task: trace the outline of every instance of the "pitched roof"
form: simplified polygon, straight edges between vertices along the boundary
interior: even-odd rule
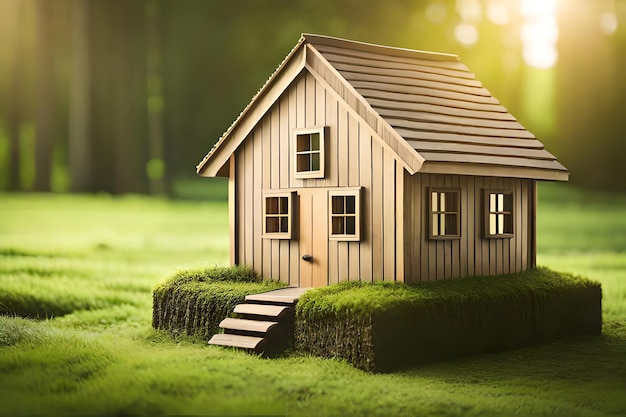
[[[233,136],[239,125],[246,124],[251,129],[262,116],[264,108],[287,87],[289,82],[305,69],[334,89],[372,128],[395,152],[409,173],[421,172],[454,174],[503,176],[558,180],[567,180],[568,172],[531,132],[526,130],[481,84],[457,56],[375,45],[323,36],[303,34],[298,43],[238,118],[225,133],[197,168],[200,175],[216,175],[226,162],[225,143],[232,139],[237,146],[248,132],[247,128]],[[246,123],[243,119],[249,118],[255,107],[259,107],[254,118]],[[212,170],[207,169],[212,159],[216,159]],[[279,82],[282,73],[289,73]],[[221,158],[214,156],[223,152]]]

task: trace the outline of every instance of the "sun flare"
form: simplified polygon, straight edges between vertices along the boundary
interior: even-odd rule
[[[559,33],[557,23],[557,7],[556,0],[521,0],[520,7],[521,14],[524,22],[520,31],[520,35],[523,45],[523,55],[525,63],[532,67],[540,69],[546,69],[550,68],[556,64],[558,57],[557,49],[556,45],[558,40]]]
[[[487,1],[473,0],[456,0],[456,11],[462,21],[455,26],[454,35],[458,42],[466,46],[472,46],[478,42],[480,33],[478,28],[483,17],[495,25],[504,26],[512,22],[515,16],[521,17],[521,26],[519,30],[519,36],[523,46],[523,58],[526,65],[540,69],[547,69],[553,67],[558,60],[557,45],[559,30],[557,24],[557,0],[491,0]],[[442,21],[446,19],[445,6],[442,2],[434,2],[427,8],[427,14],[430,21]],[[608,16],[602,22],[607,31],[611,30],[614,25]]]

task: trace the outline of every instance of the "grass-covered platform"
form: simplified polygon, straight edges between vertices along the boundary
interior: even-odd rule
[[[579,334],[600,334],[602,325],[601,299],[602,295],[600,284],[581,277],[541,268],[522,273],[492,277],[475,277],[463,279],[422,283],[418,285],[379,282],[375,283],[346,282],[333,286],[310,291],[302,296],[296,308],[296,349],[302,352],[324,357],[339,357],[364,370],[386,371],[469,354],[501,351]]]
[[[478,277],[407,285],[399,283],[377,282],[372,283],[348,282],[309,291],[302,296],[296,307],[295,350],[306,354],[344,359],[356,367],[370,371],[387,371],[470,354],[496,352],[575,335],[602,333],[601,284],[582,277],[540,268],[521,273],[491,277]],[[176,335],[195,336],[205,340],[219,332],[219,322],[231,315],[236,305],[242,303],[247,295],[270,291],[283,286],[280,282],[264,280],[250,268],[236,266],[183,271],[155,289],[153,295],[153,327]]]

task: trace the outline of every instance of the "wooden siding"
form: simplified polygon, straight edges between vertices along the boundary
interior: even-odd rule
[[[530,268],[534,263],[533,235],[534,197],[535,181],[523,179],[450,175],[422,174],[409,175],[405,171],[404,178],[404,216],[405,282],[414,282],[481,275],[492,275],[517,272]],[[461,239],[436,240],[430,239],[428,231],[429,219],[428,191],[430,187],[446,187],[460,189],[460,207]],[[513,190],[514,199],[514,238],[484,238],[484,222],[483,193],[485,189]]]
[[[396,161],[394,152],[387,147],[367,123],[356,114],[336,93],[305,70],[285,91],[235,151],[232,171],[235,175],[233,190],[235,209],[233,213],[240,227],[234,228],[236,258],[240,264],[250,265],[265,277],[280,280],[294,286],[327,285],[346,280],[403,280],[404,260],[402,249],[405,239],[402,231],[397,232],[396,224],[402,225],[404,206],[401,193],[404,188],[404,168]],[[361,240],[356,242],[328,240],[328,191],[343,187],[361,187]],[[298,179],[294,177],[294,163],[291,146],[292,129],[327,126],[325,179]],[[292,240],[262,238],[263,223],[262,208],[264,191],[296,191],[293,218],[294,230]],[[300,259],[305,253],[314,255],[313,264]]]

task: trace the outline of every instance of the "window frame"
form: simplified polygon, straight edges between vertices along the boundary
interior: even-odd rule
[[[262,231],[263,229],[262,237],[268,239],[292,239],[293,233],[294,202],[295,200],[293,191],[281,192],[275,191],[277,192],[264,192],[262,196]],[[285,216],[283,213],[267,213],[267,198],[287,198],[287,206],[288,212]],[[287,232],[267,232],[267,216],[276,217],[287,217]]]
[[[428,223],[429,239],[434,240],[457,240],[461,238],[461,189],[452,187],[428,187]],[[456,229],[457,233],[453,235],[437,235],[433,234],[433,214],[441,215],[442,213],[444,216],[448,214],[456,214]],[[449,212],[438,210],[433,212],[433,198],[432,200],[433,193],[457,193],[456,206],[456,211]]]
[[[514,237],[515,233],[515,194],[513,190],[509,189],[483,189],[484,231],[484,238],[489,239],[509,239]],[[490,231],[490,218],[492,214],[510,216],[511,232],[506,231],[503,233],[498,233],[492,234]],[[503,205],[505,205],[504,198],[509,195],[511,201],[511,212],[505,211],[503,206],[501,211],[491,211],[490,199],[493,194],[504,194],[503,201]],[[505,227],[507,223],[505,219],[504,223]]]
[[[362,187],[350,187],[348,188],[342,188],[328,191],[328,239],[334,241],[360,241],[361,237],[361,191]],[[333,234],[332,226],[333,217],[341,217],[345,218],[349,216],[355,218],[355,234]],[[347,213],[333,214],[333,197],[355,197],[355,214]]]
[[[325,178],[325,152],[327,127],[323,127],[301,128],[292,130],[292,150],[291,154],[294,159],[293,166],[294,178],[299,179],[314,179]],[[318,152],[319,152],[319,169],[314,171],[298,171],[298,156],[303,155],[307,153],[311,155]],[[315,134],[319,134],[319,151],[314,151],[310,150],[306,151],[298,151],[298,136],[313,135]]]

